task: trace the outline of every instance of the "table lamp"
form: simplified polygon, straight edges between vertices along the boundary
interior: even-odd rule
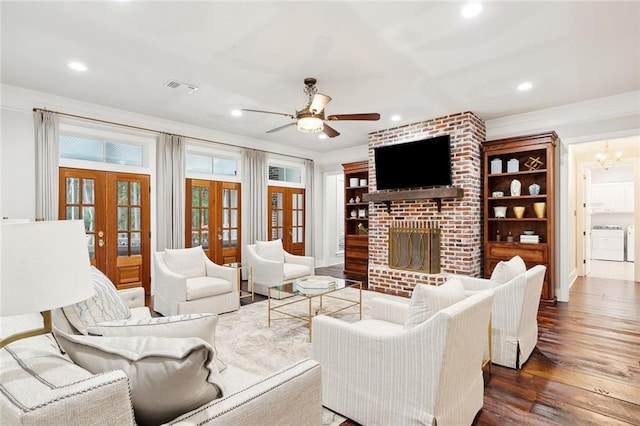
[[[68,221],[52,221],[0,224],[0,316],[16,315],[39,312],[44,316],[44,327],[15,334],[0,340],[0,348],[21,339],[49,333],[52,329],[51,310],[88,299],[94,294],[86,237],[83,222],[79,220]]]

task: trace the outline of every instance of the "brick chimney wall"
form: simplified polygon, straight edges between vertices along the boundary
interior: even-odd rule
[[[376,191],[374,147],[409,142],[447,134],[451,137],[452,184],[465,190],[462,198],[442,200],[442,211],[438,212],[436,202],[432,200],[414,200],[392,201],[390,214],[384,203],[369,203],[369,252],[368,285],[371,290],[409,297],[417,283],[437,285],[445,282],[445,273],[454,273],[480,277],[482,270],[482,205],[481,144],[486,139],[484,122],[471,112],[464,112],[384,130],[369,134],[369,191]],[[441,254],[441,274],[430,274],[388,268],[388,231],[392,221],[437,221],[442,233]],[[403,173],[402,165],[398,164],[398,173]],[[425,157],[425,170],[430,160]]]

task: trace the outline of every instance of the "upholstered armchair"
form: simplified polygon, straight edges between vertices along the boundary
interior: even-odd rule
[[[301,256],[290,254],[283,249],[282,241],[281,239],[270,241],[258,241],[254,244],[247,246],[246,254],[247,262],[253,269],[254,291],[259,294],[268,296],[268,288],[288,281],[315,274],[314,258],[310,256]],[[290,294],[277,291],[273,291],[271,296],[275,298],[280,298],[289,296]]]
[[[520,257],[516,256],[507,262],[500,262],[495,268],[490,279],[485,279],[455,275],[463,284],[466,291],[478,291],[490,289],[494,290],[494,298],[492,312],[492,362],[496,364],[511,368],[518,369],[527,361],[537,344],[538,334],[537,315],[546,268],[544,265],[537,265],[528,270]]]
[[[455,298],[440,294],[437,288],[420,284],[415,288],[424,296],[407,299],[373,298],[370,319],[349,323],[332,317],[320,315],[313,318],[312,358],[320,362],[322,370],[323,405],[361,424],[370,425],[469,425],[483,405],[484,382],[482,369],[483,353],[487,340],[488,327],[493,296],[491,292],[480,292],[467,297],[462,286],[458,281]],[[420,308],[420,300],[440,306]]]
[[[202,248],[201,246],[183,249],[167,249],[163,252],[155,252],[154,257],[154,297],[153,310],[166,316],[193,313],[213,313],[218,314],[237,310],[240,306],[238,278],[236,269],[218,265],[208,259]]]

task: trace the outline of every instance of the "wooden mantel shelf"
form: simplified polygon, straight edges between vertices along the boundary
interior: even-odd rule
[[[449,198],[458,198],[463,197],[464,189],[457,187],[437,187],[439,188],[434,188],[415,190],[406,190],[386,192],[375,192],[363,194],[363,201],[368,202],[384,202],[387,206],[387,211],[390,212],[390,207],[391,201],[415,200],[426,199],[433,199],[436,201],[439,213],[441,210],[441,200]]]

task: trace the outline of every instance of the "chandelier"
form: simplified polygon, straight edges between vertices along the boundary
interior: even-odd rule
[[[617,163],[620,162],[623,154],[622,152],[618,151],[615,154],[615,156],[611,156],[609,152],[609,148],[608,141],[605,141],[605,147],[604,152],[596,154],[596,160],[604,170],[608,170],[609,168],[613,166]]]

